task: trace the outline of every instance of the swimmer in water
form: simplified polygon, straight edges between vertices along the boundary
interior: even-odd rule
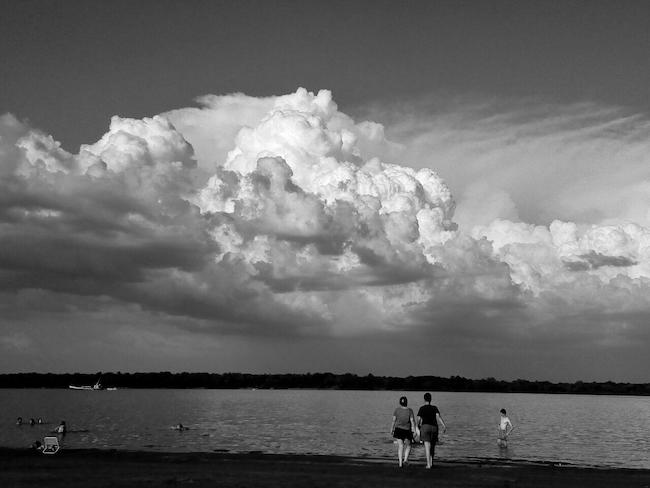
[[[16,425],[21,426],[23,422],[23,421],[22,417],[18,417],[16,421]]]
[[[173,431],[174,430],[180,431],[189,430],[189,428],[182,425],[184,424],[180,423],[172,427]]]
[[[510,420],[507,416],[505,409],[501,409],[500,412],[501,417],[500,422],[498,429],[497,445],[502,448],[508,448],[508,437],[514,428]]]
[[[36,423],[34,419],[32,418],[30,418],[29,423],[30,426],[34,426]]]

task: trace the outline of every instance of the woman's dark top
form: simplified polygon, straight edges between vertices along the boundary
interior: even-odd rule
[[[422,406],[419,410],[417,415],[422,419],[422,424],[425,424],[437,426],[436,414],[440,414],[437,406],[432,405],[428,404]]]

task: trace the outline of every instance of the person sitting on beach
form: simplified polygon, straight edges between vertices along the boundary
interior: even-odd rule
[[[507,448],[508,444],[507,440],[510,433],[514,430],[514,426],[512,424],[510,420],[507,416],[505,409],[501,409],[500,412],[501,417],[500,422],[498,429],[497,445],[502,448]]]
[[[32,449],[38,452],[42,452],[44,449],[44,447],[41,442],[37,440],[31,446]]]
[[[446,432],[446,426],[440,414],[439,410],[436,405],[431,405],[431,394],[427,392],[424,396],[425,405],[420,408],[417,415],[417,425],[420,431],[420,440],[424,443],[426,459],[426,468],[429,469],[432,467],[432,463],[435,452],[435,446],[438,441],[438,423],[442,424],[443,432]]]
[[[66,434],[67,430],[66,422],[63,420],[62,420],[59,425],[55,428],[54,432],[57,434]]]
[[[415,420],[413,410],[407,407],[408,401],[406,397],[402,396],[399,400],[399,406],[395,409],[392,420],[391,433],[394,438],[397,439],[398,451],[398,460],[399,466],[408,465],[408,459],[411,447],[411,443],[413,439],[413,434],[416,430]]]
[[[16,425],[21,426],[23,422],[23,421],[22,417],[18,417],[16,421]]]

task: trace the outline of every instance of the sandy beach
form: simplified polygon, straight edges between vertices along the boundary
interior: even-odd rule
[[[650,487],[650,470],[581,468],[577,467],[539,464],[492,462],[465,463],[436,461],[433,470],[425,470],[422,460],[416,460],[406,468],[398,468],[396,463],[364,459],[324,456],[210,453],[164,453],[92,450],[63,450],[52,456],[42,455],[28,450],[0,449],[0,484],[4,487],[31,487],[35,486],[62,487],[129,487],[133,486],[162,487],[177,486],[204,487],[393,487],[405,483],[431,483],[438,487],[606,487]]]

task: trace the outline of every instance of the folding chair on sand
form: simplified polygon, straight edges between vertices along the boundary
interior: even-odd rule
[[[57,437],[52,436],[44,437],[44,443],[42,453],[45,454],[55,454],[59,451],[60,447]]]

